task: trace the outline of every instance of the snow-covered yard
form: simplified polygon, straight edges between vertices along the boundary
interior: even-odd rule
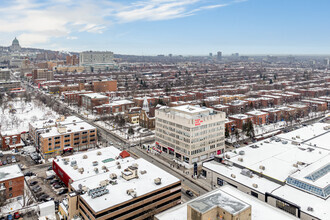
[[[6,104],[0,107],[0,126],[1,132],[10,131],[16,132],[20,133],[29,130],[29,123],[39,120],[54,118],[58,117],[57,113],[56,113],[37,100],[33,100],[30,102],[25,102],[24,100],[17,99],[7,102]]]

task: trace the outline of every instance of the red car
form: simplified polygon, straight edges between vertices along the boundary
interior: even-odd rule
[[[15,212],[14,215],[14,219],[18,219],[22,217],[20,215],[19,212]]]

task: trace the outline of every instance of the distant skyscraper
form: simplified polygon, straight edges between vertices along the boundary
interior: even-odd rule
[[[223,52],[219,51],[217,53],[217,59],[220,60],[222,59],[222,53]]]
[[[172,57],[172,54],[167,55],[170,57]]]
[[[324,64],[325,66],[329,66],[329,58],[325,58],[324,60]]]
[[[211,53],[209,53],[209,56],[212,57],[214,55]]]

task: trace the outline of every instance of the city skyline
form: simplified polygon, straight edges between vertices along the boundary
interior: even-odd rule
[[[305,55],[321,55],[329,54],[330,48],[326,36],[330,33],[326,28],[328,17],[326,10],[330,3],[324,0],[318,2],[293,0],[288,1],[234,0],[215,1],[201,0],[163,0],[125,1],[121,2],[100,0],[95,3],[88,0],[74,2],[67,0],[54,1],[26,0],[16,0],[0,2],[2,16],[0,20],[1,32],[0,41],[3,46],[10,45],[15,36],[17,37],[23,47],[31,47],[78,52],[89,50],[109,50],[119,54],[154,55],[161,54],[206,55],[210,52],[222,51],[225,56],[237,52],[241,54],[282,54]]]

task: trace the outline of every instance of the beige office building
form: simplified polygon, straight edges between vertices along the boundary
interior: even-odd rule
[[[214,111],[213,109],[196,106],[185,105],[176,107],[160,109],[156,110],[156,131],[155,135],[156,143],[156,147],[164,153],[167,153],[177,161],[187,167],[191,167],[195,163],[201,162],[213,157],[224,152],[225,145],[224,142],[224,133],[225,113]]]

